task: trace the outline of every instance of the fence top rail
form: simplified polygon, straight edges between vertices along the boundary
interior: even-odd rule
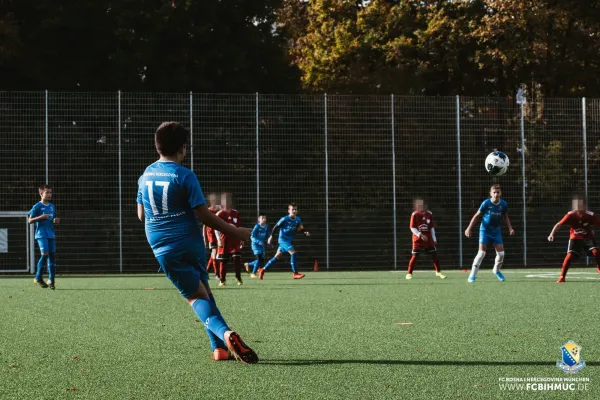
[[[455,99],[457,95],[437,96],[396,94],[392,93],[386,94],[374,94],[328,93],[324,92],[320,93],[271,93],[249,92],[221,92],[217,93],[188,91],[184,92],[123,91],[118,90],[110,91],[91,91],[39,90],[26,90],[22,91],[0,90],[0,95],[17,94],[43,94],[47,92],[50,94],[70,94],[89,95],[94,94],[101,95],[116,94],[120,92],[123,94],[167,96],[189,96],[190,94],[204,96],[254,96],[258,95],[263,96],[298,97],[322,97],[326,94],[330,97],[359,98],[388,98],[393,95],[397,99],[438,99],[442,100]],[[514,96],[480,96],[458,95],[459,98],[465,100],[504,100],[515,101]],[[586,97],[578,96],[576,97],[545,97],[540,100],[528,99],[528,103],[542,103],[547,100],[560,101],[565,101],[580,100]],[[595,98],[591,97],[585,99],[592,100],[599,100],[600,98]]]

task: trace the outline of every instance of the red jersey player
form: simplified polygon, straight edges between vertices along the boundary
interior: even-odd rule
[[[557,283],[565,282],[566,275],[571,262],[590,252],[595,257],[598,271],[600,274],[600,257],[593,231],[593,226],[600,226],[600,218],[587,209],[584,198],[579,196],[574,196],[572,203],[573,210],[567,213],[553,228],[548,238],[549,242],[553,242],[555,233],[560,229],[561,225],[570,225],[570,235],[567,255],[563,261],[561,273]]]
[[[203,230],[203,234],[205,245],[210,251],[210,257],[208,260],[206,269],[208,273],[213,269],[216,277],[219,278],[219,272],[216,258],[217,256],[217,240],[214,229],[205,225],[204,224]],[[219,210],[219,206],[217,197],[217,193],[210,193],[208,196],[209,205],[208,209],[215,215]]]
[[[233,258],[236,280],[238,285],[242,285],[241,272],[241,250],[243,243],[236,239],[225,235],[217,230],[216,235],[218,244],[217,255],[217,259],[219,266],[219,275],[220,281],[219,286],[225,286],[226,282],[226,264],[229,259]],[[237,227],[241,226],[239,212],[231,207],[231,193],[223,193],[221,196],[221,210],[217,212],[217,216],[226,222]]]
[[[435,233],[435,225],[432,213],[426,209],[423,199],[417,198],[414,203],[414,211],[412,214],[410,222],[410,229],[412,233],[412,256],[410,260],[406,277],[407,280],[412,279],[412,273],[419,254],[424,252],[432,255],[433,263],[436,272],[436,276],[442,279],[447,277],[440,272],[440,265],[436,247],[437,241]]]

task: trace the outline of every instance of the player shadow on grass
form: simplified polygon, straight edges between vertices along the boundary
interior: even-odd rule
[[[169,288],[154,288],[150,289],[140,288],[60,288],[61,291],[150,291],[148,292],[157,291],[177,291],[177,289],[173,287]],[[276,290],[281,290],[300,289],[299,285],[296,287],[292,286],[286,287],[274,287],[270,286],[266,288],[256,287],[246,287],[240,288],[234,286],[230,287],[226,287],[212,288],[210,289],[217,292],[225,290],[236,290],[240,291],[253,290],[265,290],[269,291]]]
[[[269,360],[261,359],[260,364],[276,365],[299,366],[324,365],[362,364],[369,365],[403,365],[426,366],[463,366],[467,367],[472,366],[555,366],[557,362],[537,361],[448,361],[426,360],[334,360]],[[586,362],[586,366],[600,366],[600,362]]]

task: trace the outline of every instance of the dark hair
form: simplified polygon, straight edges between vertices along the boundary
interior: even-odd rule
[[[297,207],[296,203],[292,202],[291,202],[289,203],[288,204],[288,208],[291,207],[297,208],[295,207]]]
[[[574,194],[572,198],[572,200],[580,200],[584,202],[585,204],[585,196],[582,195],[578,193],[579,194]]]
[[[188,141],[189,133],[187,129],[177,122],[163,122],[156,131],[155,136],[155,146],[158,153],[168,157],[177,154]]]
[[[266,217],[266,213],[260,212],[258,213],[258,217],[264,216],[265,217]]]
[[[43,184],[39,186],[39,191],[42,192],[48,189],[52,189],[52,187],[48,184]]]
[[[490,189],[491,192],[493,190],[496,189],[501,191],[501,188],[499,184],[493,184]]]

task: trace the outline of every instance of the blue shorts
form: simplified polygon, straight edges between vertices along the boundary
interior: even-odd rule
[[[56,251],[56,242],[54,238],[42,238],[40,239],[36,239],[41,253],[55,253]]]
[[[262,255],[264,258],[266,255],[265,246],[260,246],[253,244],[252,245],[252,250],[254,255],[257,256]]]
[[[188,298],[192,297],[198,290],[200,281],[208,285],[208,275],[206,271],[204,244],[193,247],[187,250],[162,255],[156,257],[163,271],[173,284],[180,292],[183,297]]]
[[[278,253],[279,252],[283,252],[283,253],[295,250],[291,242],[281,241],[279,241]]]
[[[500,228],[491,230],[487,229],[488,230],[481,229],[479,235],[479,244],[492,245],[503,245],[503,240],[501,230]]]

